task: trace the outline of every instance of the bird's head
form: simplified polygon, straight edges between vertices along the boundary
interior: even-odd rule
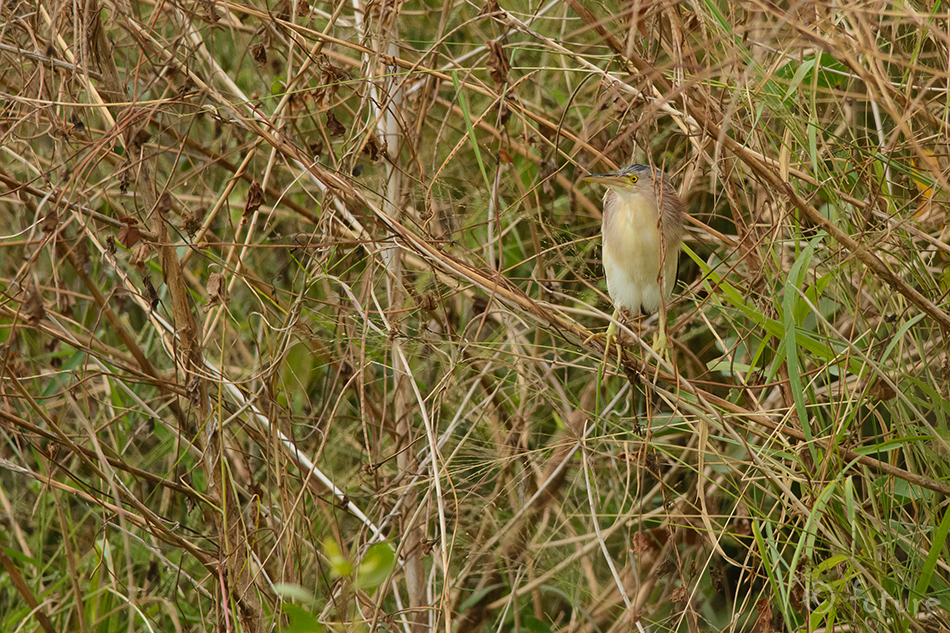
[[[605,204],[611,199],[622,201],[623,204],[642,204],[646,202],[656,208],[658,200],[662,194],[657,191],[657,186],[663,187],[664,180],[662,172],[647,165],[631,165],[611,174],[587,174],[582,180],[598,183],[607,187],[607,194],[604,199]]]
[[[584,181],[598,183],[627,196],[632,196],[648,192],[653,193],[655,170],[649,166],[636,164],[624,168],[616,172],[607,174],[590,174],[583,177]]]

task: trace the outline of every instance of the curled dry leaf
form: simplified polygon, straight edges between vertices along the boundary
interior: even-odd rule
[[[141,240],[141,233],[137,226],[127,224],[120,229],[116,238],[118,242],[126,248],[131,248]]]
[[[145,291],[145,293],[148,299],[151,312],[155,310],[159,303],[159,297],[153,285],[149,275],[145,274],[143,277],[143,284]]]
[[[659,546],[650,533],[638,532],[632,536],[631,551],[635,554],[641,554],[657,550]]]
[[[499,92],[507,81],[507,77],[511,67],[503,46],[499,41],[488,41],[486,43],[489,52],[487,64],[489,73],[496,85]]]
[[[326,123],[328,132],[330,137],[340,137],[344,135],[346,131],[346,129],[335,116],[332,111],[326,111]]]
[[[805,593],[805,589],[802,570],[800,569],[796,571],[796,578],[789,594],[789,601],[793,608],[800,611],[804,606]]]
[[[199,0],[199,4],[203,10],[203,16],[206,21],[212,24],[217,22],[221,19],[216,12],[214,2],[211,0]]]
[[[189,238],[193,239],[201,227],[201,218],[204,215],[203,210],[195,213],[187,212],[183,214],[183,219],[182,228]]]
[[[208,302],[203,309],[206,314],[212,308],[218,305],[226,305],[228,298],[226,279],[224,274],[216,272],[209,275],[208,282],[206,288],[209,298]]]
[[[154,249],[146,243],[142,242],[133,249],[133,253],[130,259],[130,263],[134,265],[137,269],[144,272],[146,264],[153,254]]]
[[[27,293],[26,299],[23,310],[27,318],[28,323],[32,326],[36,326],[45,318],[46,313],[42,295],[34,286],[31,286]]]
[[[127,193],[129,186],[131,182],[130,163],[127,159],[117,168],[118,170],[117,178],[119,183],[119,191],[123,194]]]
[[[877,377],[870,386],[869,390],[869,394],[874,400],[881,401],[887,401],[896,397],[896,393],[892,387],[881,377]]]
[[[755,630],[759,633],[777,633],[778,629],[774,626],[771,602],[769,598],[763,598],[756,602],[757,613],[758,611]]]
[[[716,592],[721,596],[725,596],[725,579],[721,568],[714,566],[709,568],[711,584]]]
[[[252,58],[260,66],[265,66],[267,62],[267,56],[266,49],[263,43],[257,43],[252,46],[250,50]]]
[[[479,17],[493,14],[501,12],[502,10],[499,5],[497,0],[487,0],[478,14]]]
[[[371,135],[363,148],[362,153],[368,156],[371,161],[375,163],[380,159],[381,155],[385,153],[387,149],[387,145],[385,142],[381,143],[378,141],[375,135]]]
[[[264,192],[259,182],[254,179],[249,188],[244,211],[244,215],[246,216],[260,208],[264,201]]]
[[[418,304],[421,309],[430,312],[434,311],[438,306],[437,296],[431,291],[421,296]]]
[[[687,597],[688,595],[685,587],[681,585],[674,589],[670,597],[670,601],[674,603],[683,603],[687,601]]]
[[[324,84],[336,84],[347,77],[347,73],[343,67],[333,64],[326,55],[321,55],[318,64]]]
[[[151,134],[145,129],[139,129],[134,136],[130,144],[130,150],[132,154],[137,154],[151,138]]]
[[[185,77],[176,94],[180,99],[195,91],[196,89],[196,85],[193,80],[189,77]]]
[[[55,232],[59,224],[57,212],[52,208],[44,217],[41,223],[41,227],[44,233],[51,234]]]
[[[200,402],[201,396],[201,378],[199,374],[195,373],[189,379],[186,385],[186,396],[192,404],[196,405]]]
[[[335,96],[343,80],[347,79],[347,73],[342,67],[334,65],[325,55],[321,55],[318,59],[317,64],[321,74],[320,85],[313,92],[313,96],[318,105],[322,106],[327,104],[328,101]]]
[[[168,213],[174,210],[174,201],[170,193],[166,192],[162,193],[157,202],[156,209],[160,216],[164,217],[168,215]]]

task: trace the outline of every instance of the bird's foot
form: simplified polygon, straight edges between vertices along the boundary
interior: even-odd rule
[[[671,365],[672,361],[672,352],[669,339],[667,338],[665,325],[661,317],[659,325],[652,341],[651,348],[662,360],[662,365]]]
[[[622,354],[622,345],[617,330],[617,326],[615,321],[612,320],[606,331],[607,332],[592,334],[586,338],[584,342],[586,344],[593,340],[603,340],[604,344],[604,353],[603,362],[605,366],[610,353],[611,344],[615,344],[617,349],[617,359],[619,364]]]
[[[605,334],[604,349],[604,365],[606,366],[608,358],[610,354],[610,348],[612,343],[616,344],[617,352],[617,364],[619,365],[623,356],[622,344],[617,329],[618,329],[615,321],[611,321]]]
[[[607,332],[602,332],[600,333],[593,333],[589,335],[585,340],[584,338],[583,344],[586,345],[595,340],[601,341],[607,337]]]

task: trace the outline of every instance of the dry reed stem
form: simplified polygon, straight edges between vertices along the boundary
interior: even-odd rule
[[[3,559],[20,596],[49,595],[36,609],[42,629],[79,618],[83,631],[101,628],[90,605],[108,595],[87,588],[105,569],[127,631],[146,616],[163,626],[215,610],[206,627],[271,628],[298,584],[316,597],[308,612],[333,629],[466,630],[546,627],[550,630],[778,630],[817,616],[797,588],[852,586],[882,600],[877,612],[836,611],[853,628],[918,623],[913,601],[899,599],[880,577],[934,578],[900,591],[930,597],[949,572],[939,555],[940,500],[950,494],[943,465],[946,379],[945,230],[923,222],[945,206],[947,160],[936,139],[946,135],[946,15],[861,5],[839,8],[635,2],[617,12],[572,1],[535,6],[488,3],[484,11],[447,0],[437,15],[414,3],[255,4],[226,1],[191,5],[41,3],[29,20],[20,5],[4,5],[0,57],[17,62],[0,75],[3,93],[0,218],[9,219],[2,243],[0,418],[7,442],[2,461],[19,493],[27,480],[43,485],[32,512],[63,535],[63,547],[37,537],[19,508],[3,508],[20,549],[54,553],[51,592],[27,560]],[[628,377],[599,377],[600,344],[581,344],[605,319],[598,286],[598,194],[575,185],[583,171],[632,161],[656,163],[673,174],[696,216],[673,313],[676,363],[670,367],[631,346],[608,359]],[[190,582],[186,600],[142,572],[142,560],[159,561]],[[364,585],[382,541],[393,544],[386,578]],[[725,594],[713,585],[712,569],[726,574]],[[926,525],[910,536],[890,526]]]

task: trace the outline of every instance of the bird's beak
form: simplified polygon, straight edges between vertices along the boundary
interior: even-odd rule
[[[625,184],[625,179],[617,174],[588,174],[581,179],[584,181],[598,183],[607,186],[619,186]]]

